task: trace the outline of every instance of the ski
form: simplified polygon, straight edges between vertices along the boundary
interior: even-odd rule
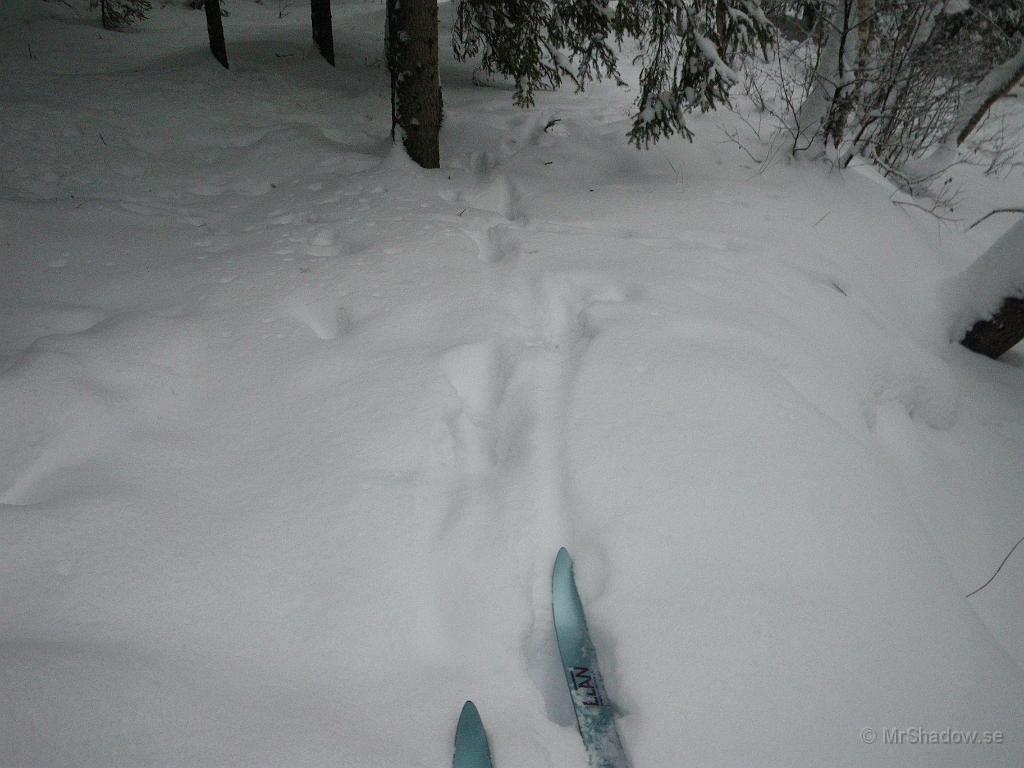
[[[599,668],[595,649],[590,637],[581,601],[575,584],[572,559],[566,549],[561,548],[556,558],[552,575],[552,599],[554,626],[563,667],[575,712],[579,731],[585,747],[590,768],[630,768],[622,745],[614,721],[614,714],[606,693]]]
[[[461,712],[456,730],[453,761],[453,768],[493,768],[488,741],[480,716],[472,701],[466,701]]]

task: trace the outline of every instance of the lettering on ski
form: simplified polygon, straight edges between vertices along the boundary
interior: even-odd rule
[[[596,650],[590,637],[581,601],[576,587],[571,558],[564,548],[558,553],[552,575],[552,604],[555,632],[566,680],[576,717],[578,727],[587,755],[589,768],[630,768],[615,725],[614,713],[607,696],[598,664]]]
[[[607,703],[597,683],[598,679],[588,667],[570,667],[571,677],[575,692],[580,693],[579,702],[585,706],[605,706]]]

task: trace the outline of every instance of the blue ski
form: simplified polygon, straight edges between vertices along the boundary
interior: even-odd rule
[[[453,768],[493,768],[488,741],[480,716],[472,701],[466,701],[461,712],[456,731],[453,762]]]
[[[599,669],[596,652],[590,637],[581,601],[574,580],[572,559],[566,549],[561,548],[556,558],[552,576],[552,599],[554,624],[559,650],[579,729],[587,754],[590,768],[630,768],[615,725],[613,712],[607,696]]]

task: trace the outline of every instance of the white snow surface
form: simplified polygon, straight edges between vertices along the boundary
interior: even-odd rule
[[[582,95],[542,93],[534,110],[516,110],[507,89],[473,87],[471,65],[444,60],[443,169],[424,172],[391,145],[380,4],[335,4],[337,70],[314,55],[305,12],[237,1],[225,21],[231,71],[221,69],[206,50],[204,16],[171,4],[128,33],[102,32],[95,17],[57,4],[13,4],[0,33],[0,765],[9,768],[188,766],[447,766],[462,700],[478,703],[498,768],[585,766],[551,631],[549,576],[558,547],[569,548],[625,746],[635,766],[1008,767],[1024,765],[1024,553],[1017,552],[987,588],[970,598],[1024,531],[1024,355],[989,361],[950,343],[949,284],[1014,221],[1004,215],[967,233],[890,199],[894,190],[873,172],[778,161],[760,173],[716,128],[741,124],[727,112],[689,117],[697,142],[670,141],[642,154],[626,145],[630,93],[602,84]],[[881,743],[887,728],[999,732],[998,744]],[[984,199],[1024,197],[1021,177],[970,179]]]

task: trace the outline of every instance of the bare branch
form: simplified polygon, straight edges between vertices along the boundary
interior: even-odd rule
[[[1024,208],[1001,208],[997,209],[994,209],[989,212],[971,224],[965,231],[969,231],[995,214],[1006,213],[1024,213]]]

